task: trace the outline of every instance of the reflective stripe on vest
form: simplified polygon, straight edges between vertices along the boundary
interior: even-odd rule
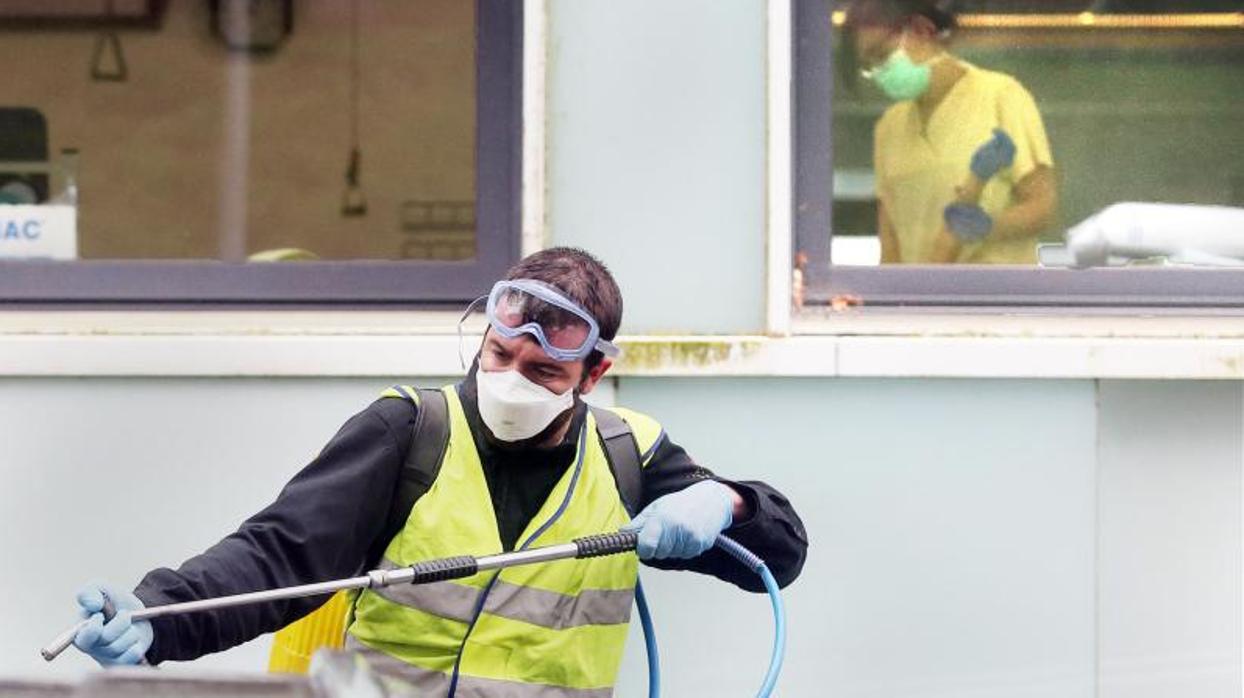
[[[574,595],[520,586],[499,579],[493,585],[483,607],[483,612],[548,628],[559,629],[584,625],[603,625],[629,623],[634,590],[585,589]],[[398,585],[377,589],[376,593],[389,601],[446,618],[467,622],[472,619],[479,589],[449,582],[418,585]],[[379,567],[385,570],[397,569],[399,565],[385,559]]]
[[[482,572],[470,578],[433,584],[363,591],[357,598],[349,631],[352,643],[373,650],[374,657],[401,669],[432,693],[443,695],[453,684],[456,696],[609,696],[622,658],[638,566],[635,555],[619,555]],[[459,554],[486,555],[501,550],[496,518],[473,440],[455,390],[445,388],[451,425],[449,442],[439,474],[426,494],[416,502],[404,527],[385,550],[385,566],[393,567]],[[581,535],[617,529],[628,520],[589,413],[579,438],[575,464],[563,475],[520,539],[520,548],[565,543]],[[655,430],[642,446],[650,447],[660,431],[654,421]]]
[[[491,680],[477,677],[464,676],[459,678],[456,690],[456,698],[610,698],[613,694],[612,688],[596,689],[577,689],[554,686]],[[415,695],[441,696],[448,692],[451,679],[449,674],[419,668],[383,653],[369,648],[351,637],[346,642],[346,649],[357,652],[364,657],[370,669],[378,675],[398,681],[416,691]]]

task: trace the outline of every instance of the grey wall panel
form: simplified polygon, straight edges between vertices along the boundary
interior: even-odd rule
[[[1241,469],[1244,453],[1241,442],[1242,388],[1238,382],[1106,382],[1100,385],[1100,653],[1102,698],[1235,698],[1244,691],[1241,679]]]
[[[1095,653],[1101,655],[1102,696],[1222,696],[1239,694],[1241,389],[1234,383],[1104,383],[1101,392],[1100,442],[1092,381],[712,379],[625,379],[606,383],[598,397],[651,412],[701,461],[728,476],[767,479],[791,495],[807,522],[813,546],[803,578],[787,592],[792,630],[783,696],[1088,696],[1096,683]],[[93,576],[129,584],[150,567],[173,564],[209,545],[274,496],[280,485],[322,446],[340,424],[388,384],[381,380],[5,379],[0,384],[0,595],[11,600],[0,640],[0,675],[75,676],[92,666],[74,653],[46,668],[34,651],[71,617],[73,590]],[[695,575],[647,571],[647,579],[664,651],[667,692],[673,695],[746,694],[761,677],[770,639],[767,601]],[[177,669],[261,670],[266,660],[266,639]],[[618,695],[643,695],[642,646],[631,642]]]
[[[789,589],[790,647],[780,693],[789,696],[894,696],[1087,697],[1094,694],[1095,411],[1093,383],[1088,381],[718,380],[627,379],[619,386],[618,403],[651,412],[664,421],[672,438],[707,465],[732,478],[764,478],[789,494],[807,522],[812,550],[802,579]],[[664,650],[666,689],[671,695],[745,695],[760,679],[768,653],[770,622],[765,600],[690,574],[645,573]],[[642,696],[641,648],[631,647],[621,696]]]
[[[548,90],[548,225],[553,243],[583,246],[601,256],[612,267],[627,298],[625,328],[631,333],[660,332],[747,333],[764,328],[765,124],[765,3],[748,0],[693,0],[679,1],[551,0],[549,4]]]
[[[95,665],[74,650],[46,667],[36,651],[75,616],[74,591],[94,578],[129,586],[154,566],[173,566],[210,545],[273,499],[283,483],[317,453],[347,418],[373,400],[389,384],[379,380],[280,380],[0,379],[0,549],[4,561],[0,573],[0,598],[6,599],[5,620],[0,635],[0,675],[76,675]],[[196,662],[193,667],[259,671],[266,669],[268,638]]]

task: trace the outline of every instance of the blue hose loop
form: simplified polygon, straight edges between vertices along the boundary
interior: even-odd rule
[[[717,535],[716,546],[741,562],[760,576],[770,597],[775,621],[775,634],[769,667],[761,687],[757,694],[758,698],[766,698],[772,694],[776,685],[784,659],[786,634],[786,619],[784,606],[776,580],[762,559],[735,541],[724,535]]]
[[[735,541],[723,535],[717,535],[716,546],[745,565],[760,577],[770,597],[775,621],[775,633],[769,666],[760,689],[757,693],[757,698],[769,698],[774,690],[784,661],[786,633],[786,615],[778,584],[762,559]],[[649,698],[660,698],[660,674],[659,659],[654,627],[642,586],[637,583],[635,598],[645,639],[649,673]]]

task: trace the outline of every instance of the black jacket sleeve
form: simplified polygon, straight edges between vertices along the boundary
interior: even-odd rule
[[[804,564],[808,544],[805,527],[787,498],[767,484],[757,481],[733,481],[720,478],[696,463],[682,448],[663,437],[647,466],[643,469],[641,506],[645,507],[656,499],[706,479],[716,480],[733,488],[746,500],[750,513],[746,520],[736,521],[725,533],[764,560],[780,586],[785,587],[796,579]],[[719,549],[713,548],[696,558],[686,559],[646,560],[645,564],[660,569],[693,571],[712,575],[752,592],[765,592],[762,581],[755,573]]]
[[[415,407],[404,400],[381,399],[350,419],[316,458],[285,486],[273,503],[243,523],[240,528],[203,553],[184,562],[176,571],[162,568],[149,572],[134,592],[148,606],[201,599],[347,577],[360,573],[368,553],[383,530],[414,421]],[[319,607],[328,597],[314,597],[152,619],[155,641],[145,656],[152,665],[165,660],[187,660],[231,647],[280,628]]]

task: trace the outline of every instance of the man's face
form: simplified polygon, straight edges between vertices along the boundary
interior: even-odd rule
[[[530,381],[545,388],[551,392],[559,395],[578,386],[582,395],[590,392],[611,363],[607,359],[585,374],[584,361],[565,362],[555,360],[548,356],[537,341],[527,334],[510,339],[501,336],[489,329],[485,335],[480,358],[480,369],[489,372],[516,370]],[[571,327],[564,331],[576,331]]]

